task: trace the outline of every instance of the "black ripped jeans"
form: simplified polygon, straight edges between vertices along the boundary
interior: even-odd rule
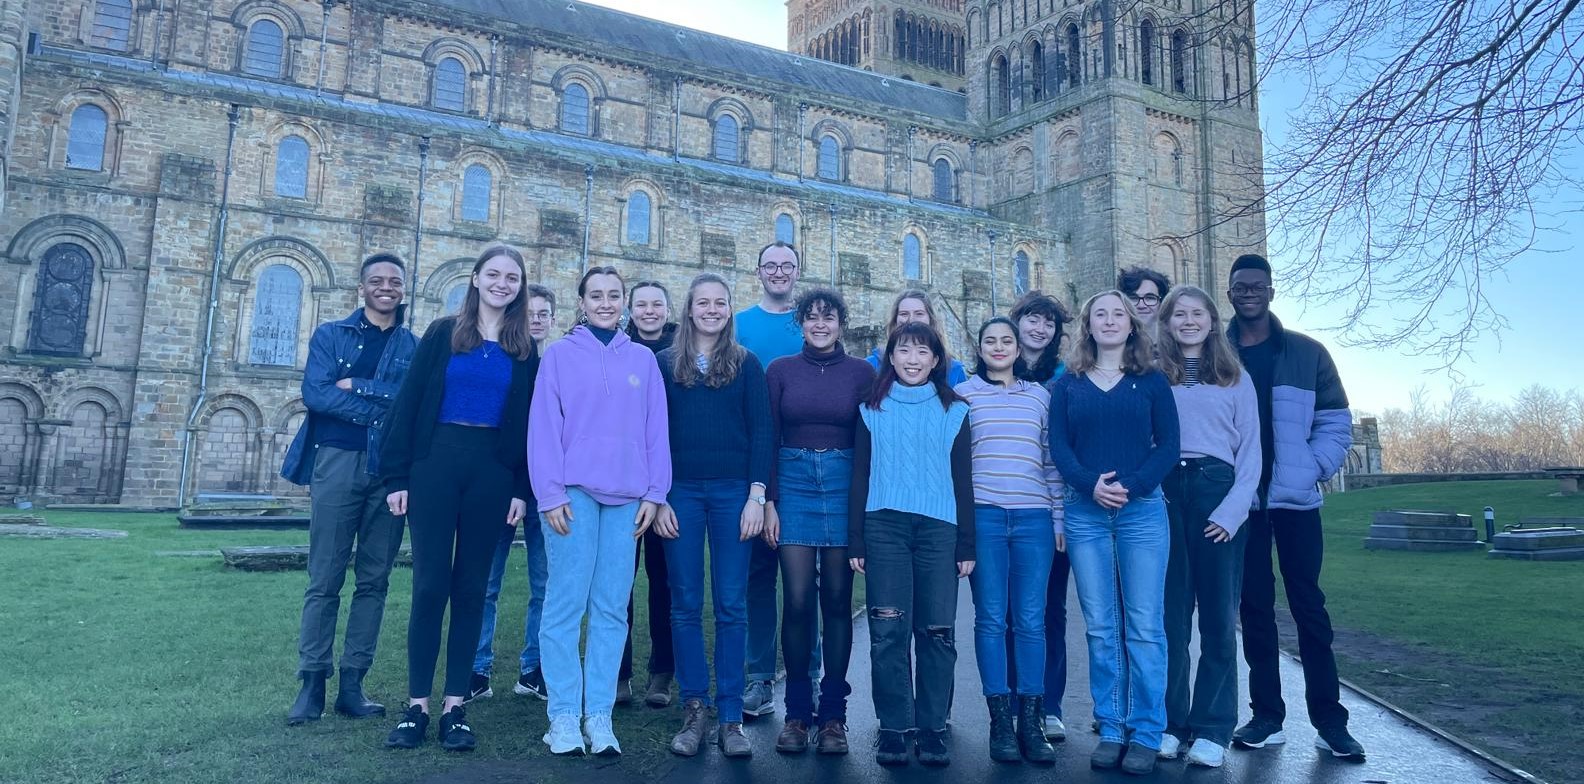
[[[943,521],[919,515],[886,510],[867,513],[864,530],[866,589],[871,650],[873,699],[881,731],[940,730],[945,729],[957,658],[954,629],[957,602],[956,527]],[[916,674],[913,665],[913,650],[918,656]]]

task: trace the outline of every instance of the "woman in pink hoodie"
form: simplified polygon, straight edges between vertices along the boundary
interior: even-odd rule
[[[550,729],[543,739],[554,754],[617,755],[621,751],[610,722],[626,633],[626,607],[632,584],[636,542],[654,521],[670,490],[672,473],[664,385],[653,353],[618,330],[625,305],[623,282],[614,267],[594,267],[585,272],[578,286],[578,323],[566,338],[549,346],[541,362],[529,418],[528,466],[542,524],[549,570],[541,634],[542,664],[549,700]],[[588,620],[586,654],[580,662],[578,640],[585,613]]]

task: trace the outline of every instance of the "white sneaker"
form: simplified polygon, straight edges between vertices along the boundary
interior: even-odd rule
[[[1181,742],[1179,738],[1169,733],[1162,734],[1161,744],[1157,754],[1158,759],[1166,759],[1168,760],[1175,759],[1181,754]]]
[[[608,714],[584,717],[583,726],[583,738],[587,743],[592,754],[599,756],[616,756],[621,754],[619,743],[613,731],[612,724],[612,717]]]
[[[1066,729],[1062,720],[1059,716],[1049,714],[1044,717],[1043,728],[1043,734],[1047,741],[1064,741],[1066,738]]]
[[[1205,767],[1216,768],[1221,767],[1224,761],[1226,749],[1220,745],[1203,738],[1197,738],[1186,755],[1187,764]]]
[[[578,727],[578,717],[571,715],[552,716],[549,729],[542,739],[553,755],[581,755],[585,754],[584,738]]]

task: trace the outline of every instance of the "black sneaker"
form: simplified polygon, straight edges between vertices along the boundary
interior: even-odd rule
[[[1359,742],[1350,735],[1345,726],[1330,728],[1317,728],[1316,747],[1329,752],[1335,757],[1352,762],[1364,762],[1366,758],[1365,750]]]
[[[946,734],[945,730],[920,730],[916,732],[915,753],[921,764],[934,767],[942,767],[950,764],[950,756],[945,740]]]
[[[880,730],[878,734],[876,745],[876,761],[883,766],[898,766],[907,765],[909,761],[905,732]]]
[[[547,691],[542,671],[537,667],[521,675],[514,686],[514,693],[525,696],[531,695],[541,700],[547,700]]]
[[[448,751],[471,751],[476,747],[477,739],[466,719],[464,708],[459,705],[442,715],[439,722],[438,735],[442,748]]]
[[[1232,743],[1235,748],[1250,749],[1258,749],[1266,746],[1285,744],[1285,738],[1281,723],[1271,719],[1256,716],[1233,733]]]
[[[493,692],[490,685],[490,678],[487,674],[473,673],[470,682],[469,691],[463,702],[467,703],[479,699],[493,697]]]
[[[388,736],[385,742],[386,747],[410,749],[419,747],[423,744],[429,722],[429,716],[420,705],[412,704],[405,709],[399,722]]]

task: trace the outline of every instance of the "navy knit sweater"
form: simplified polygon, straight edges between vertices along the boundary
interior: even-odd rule
[[[1125,374],[1112,389],[1103,392],[1084,376],[1067,373],[1058,378],[1052,388],[1049,434],[1051,457],[1069,488],[1087,497],[1092,495],[1101,475],[1115,470],[1114,482],[1120,482],[1128,491],[1130,501],[1147,495],[1157,489],[1180,455],[1180,430],[1175,399],[1165,375],[1154,369],[1140,375]]]
[[[721,479],[741,479],[768,485],[774,451],[768,392],[763,366],[751,352],[746,352],[736,378],[723,387],[711,388],[700,382],[690,387],[677,384],[672,371],[676,347],[663,350],[656,358],[665,383],[674,480]]]

